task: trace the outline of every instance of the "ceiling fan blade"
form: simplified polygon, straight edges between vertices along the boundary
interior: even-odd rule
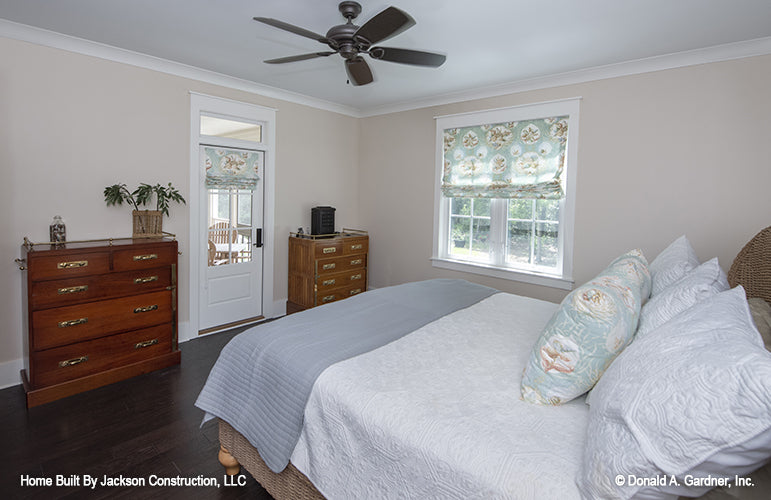
[[[271,18],[255,17],[253,19],[262,23],[302,36],[324,43],[328,43],[329,41],[326,37],[300,27],[295,26],[285,22]]]
[[[388,7],[361,26],[354,34],[354,39],[367,42],[371,45],[382,41],[398,34],[402,32],[416,24],[415,20],[406,13],[394,7]]]
[[[279,64],[299,61],[311,59],[319,57],[325,57],[337,53],[332,51],[325,52],[319,52],[279,58],[268,60],[263,61],[269,64]]]
[[[373,47],[369,52],[371,57],[381,60],[405,64],[421,66],[438,67],[442,65],[446,60],[446,56],[442,54],[415,50],[386,47]]]
[[[362,57],[358,56],[354,58],[346,60],[346,70],[350,81],[353,85],[357,86],[369,84],[373,81],[373,76],[371,70],[365,60]]]

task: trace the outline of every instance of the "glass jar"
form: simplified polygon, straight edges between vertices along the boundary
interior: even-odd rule
[[[54,244],[63,244],[66,240],[66,229],[65,224],[61,216],[55,215],[53,221],[51,224],[49,229],[50,233],[50,241]]]

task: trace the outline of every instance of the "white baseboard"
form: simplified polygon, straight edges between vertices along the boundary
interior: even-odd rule
[[[12,386],[21,384],[20,371],[24,368],[23,359],[18,359],[0,363],[0,389],[4,389]]]

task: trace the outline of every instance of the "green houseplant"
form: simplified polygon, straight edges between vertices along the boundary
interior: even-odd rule
[[[179,191],[169,183],[165,186],[161,184],[151,185],[142,182],[134,191],[130,191],[123,183],[105,187],[104,196],[107,206],[127,204],[133,207],[133,237],[159,237],[163,235],[162,228],[162,219],[164,215],[169,216],[169,209],[171,202],[186,203]],[[154,195],[156,201],[155,210],[140,210],[139,206],[150,205]]]

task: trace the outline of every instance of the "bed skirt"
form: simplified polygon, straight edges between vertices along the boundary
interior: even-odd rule
[[[255,448],[239,433],[223,420],[219,420],[219,435],[220,443],[255,479],[275,500],[323,500],[324,496],[316,489],[307,477],[294,467],[291,462],[282,472],[277,474],[270,470],[264,462]]]

